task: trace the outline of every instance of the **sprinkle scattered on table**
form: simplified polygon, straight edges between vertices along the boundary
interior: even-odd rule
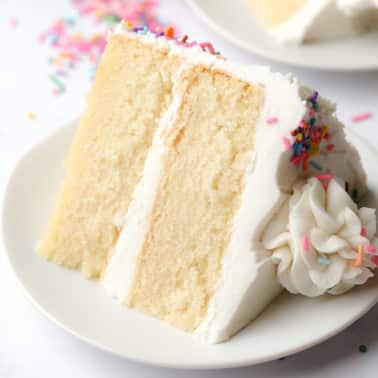
[[[365,113],[360,113],[353,116],[352,115],[351,121],[354,122],[354,123],[363,121],[371,118],[372,117],[372,113],[368,112],[363,112]]]
[[[37,115],[33,112],[28,112],[26,116],[28,120],[35,120],[36,116]]]
[[[49,77],[50,81],[54,84],[53,94],[55,95],[63,93],[65,91],[65,87],[63,83],[58,77],[54,75],[50,75]]]
[[[359,352],[362,353],[366,353],[368,350],[367,346],[362,344],[362,345],[359,346]]]
[[[39,34],[39,41],[49,47],[51,51],[48,61],[52,71],[48,76],[53,86],[52,94],[58,95],[66,91],[68,75],[82,62],[89,63],[89,79],[93,79],[99,59],[105,47],[107,32],[121,20],[127,20],[135,25],[147,26],[151,30],[155,32],[164,31],[168,24],[160,20],[156,12],[160,2],[154,0],[71,0],[72,8],[70,14],[54,21],[49,29]],[[82,27],[85,23],[89,25],[89,30],[94,30],[90,33],[82,33]]]
[[[15,17],[11,17],[8,22],[9,26],[12,28],[17,28],[18,24],[18,19]]]

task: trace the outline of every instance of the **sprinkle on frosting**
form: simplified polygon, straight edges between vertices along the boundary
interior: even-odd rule
[[[173,27],[171,26],[170,26],[166,28],[164,32],[164,36],[167,38],[174,38],[174,36],[175,32]]]
[[[328,190],[322,189],[323,182],[311,177],[306,183],[301,180],[294,187],[294,192],[292,196],[282,207],[276,218],[268,225],[262,237],[262,243],[265,248],[272,251],[272,260],[278,264],[278,280],[287,290],[295,294],[299,293],[311,297],[321,295],[327,292],[333,295],[341,294],[356,285],[361,285],[374,275],[372,271],[378,264],[378,257],[375,250],[378,245],[375,228],[376,218],[374,209],[360,208],[354,205],[338,179],[328,181]],[[305,235],[308,235],[309,250],[305,253],[307,241]],[[362,229],[366,229],[366,236],[360,235]],[[371,248],[372,253],[366,253]]]
[[[326,258],[327,257],[320,256],[318,259],[319,264],[324,265],[330,265],[331,263],[330,259]]]
[[[35,113],[31,112],[28,112],[27,115],[26,114],[28,120],[34,120],[36,117]]]
[[[210,42],[203,42],[199,44],[203,51],[205,51],[213,55],[217,54],[216,53],[214,48]]]
[[[371,262],[376,266],[378,266],[378,256],[372,256],[371,258]]]
[[[306,252],[310,251],[309,250],[309,238],[307,234],[305,234],[302,239],[303,249]]]
[[[320,181],[328,181],[334,178],[333,174],[329,173],[323,173],[325,174],[320,174],[316,176],[315,177]]]
[[[329,140],[328,127],[325,125],[318,123],[317,113],[319,109],[318,98],[318,92],[314,91],[312,95],[308,100],[309,106],[308,114],[301,120],[297,128],[292,131],[291,134],[295,139],[291,147],[293,154],[290,160],[295,166],[305,171],[308,169],[309,159],[320,152],[320,144],[325,140]],[[314,160],[311,165],[314,166]]]
[[[282,141],[286,150],[290,150],[291,148],[291,143],[290,139],[286,136],[283,136],[282,139]]]
[[[321,165],[315,161],[311,160],[309,163],[313,168],[319,171],[322,171],[323,169]]]
[[[316,175],[315,178],[317,178],[321,183],[325,190],[327,190],[329,181],[333,179],[333,174],[329,173],[324,173],[322,174]]]
[[[364,113],[357,114],[353,116],[352,115],[351,121],[354,122],[354,123],[363,121],[368,119],[372,117],[372,113],[368,112],[364,112]]]
[[[364,253],[364,248],[362,244],[360,244],[358,248],[358,255],[357,259],[351,262],[351,266],[356,267],[358,267],[362,265]]]
[[[366,245],[365,247],[365,251],[369,253],[372,253],[373,254],[377,252],[377,249],[374,247],[370,245]]]
[[[274,116],[269,118],[266,121],[267,124],[272,125],[277,123],[278,122],[278,118]]]
[[[155,31],[151,29],[146,26],[142,27],[133,27],[131,22],[124,21],[124,26],[126,27],[127,31],[136,33],[141,34],[151,34],[158,38],[163,37],[169,40],[175,41],[176,44],[185,48],[191,48],[196,46],[200,47],[202,51],[208,53],[212,55],[219,55],[220,53],[215,50],[211,42],[206,42],[188,41],[189,38],[187,34],[180,36],[174,36],[177,34],[172,26],[167,27],[164,31]]]

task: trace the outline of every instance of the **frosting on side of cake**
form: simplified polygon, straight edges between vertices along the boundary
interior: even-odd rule
[[[322,161],[323,166],[310,164],[306,171],[294,167],[282,151],[282,143],[277,129],[267,130],[267,126],[262,122],[257,130],[255,155],[250,168],[246,173],[244,190],[241,208],[235,217],[234,228],[229,248],[223,259],[223,270],[217,291],[210,301],[207,316],[196,332],[199,337],[209,342],[219,342],[225,340],[247,324],[274,298],[276,273],[261,241],[261,235],[269,219],[273,219],[281,203],[289,200],[294,180],[300,175],[314,175],[319,167],[324,171],[328,171],[334,154],[346,160],[348,148],[342,140],[339,129],[334,135],[337,121],[333,117],[333,106],[323,99],[318,99],[317,103],[321,103],[318,109],[317,122],[321,124],[328,123],[329,133],[339,139],[338,148],[330,152],[327,148],[327,143],[322,144],[315,159],[310,161]],[[279,100],[278,93],[285,93],[284,98],[291,99],[289,108],[297,118],[294,124],[300,119],[308,120],[308,112],[314,119],[309,99],[312,92],[292,81],[275,78],[280,81],[280,92],[277,93],[277,88],[273,83],[265,82],[266,95],[276,107]],[[364,189],[364,176],[355,176],[354,172],[360,171],[353,162],[354,167],[349,174],[347,164],[341,164],[343,177],[349,177],[362,193]],[[283,109],[275,108],[279,119],[290,121],[290,115]],[[276,127],[282,132],[289,131],[292,124],[286,122]],[[268,104],[261,115],[263,121],[271,112]],[[266,280],[263,288],[259,282]],[[268,139],[271,148],[266,148]]]
[[[265,101],[256,130],[256,145],[245,174],[245,184],[240,208],[234,218],[231,240],[222,262],[222,271],[215,293],[209,302],[207,315],[195,332],[198,337],[209,342],[219,342],[225,340],[250,322],[282,289],[277,279],[275,263],[260,241],[264,228],[290,196],[294,183],[299,178],[330,171],[334,156],[338,156],[338,174],[344,178],[348,177],[351,188],[357,188],[360,195],[365,188],[364,175],[357,175],[361,170],[359,159],[349,161],[350,147],[345,141],[340,124],[334,117],[334,106],[324,99],[316,99],[317,109],[313,113],[314,103],[308,100],[313,96],[312,91],[301,86],[293,79],[271,72],[265,68],[236,65],[205,53],[200,47],[188,49],[150,33],[144,34],[131,33],[122,25],[115,31],[166,50],[168,54],[177,54],[184,57],[183,71],[192,65],[200,64],[225,72],[247,82],[263,86],[265,94]],[[166,151],[161,135],[169,126],[182,99],[176,94],[170,108],[162,120],[148,156],[142,177],[134,194],[132,203],[123,223],[123,228],[103,281],[106,291],[125,303],[134,275],[134,267],[146,232],[161,171],[162,160]],[[298,151],[297,135],[291,135],[303,122],[310,127],[310,123],[326,125],[327,138],[318,143],[316,136],[311,134],[309,146],[315,149],[305,158],[310,161],[307,167],[295,165],[293,159]],[[267,121],[274,118],[274,125]],[[305,143],[299,149],[307,149]]]
[[[376,222],[375,209],[363,208],[359,209],[345,190],[343,182],[324,176],[309,179],[307,183],[301,181],[297,183],[292,196],[286,201],[277,215],[267,227],[263,236],[263,244],[266,249],[273,252],[272,258],[278,265],[278,278],[283,287],[292,293],[313,297],[326,293],[333,294],[342,294],[356,285],[364,284],[373,274],[371,270],[378,264],[376,253],[378,245],[378,241],[375,237],[376,231]]]

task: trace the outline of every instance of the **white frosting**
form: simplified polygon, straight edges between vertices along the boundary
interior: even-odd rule
[[[117,298],[123,302],[126,302],[129,291],[131,287],[135,272],[138,255],[143,245],[148,228],[159,180],[162,173],[162,162],[168,150],[161,133],[168,128],[180,104],[177,97],[169,109],[164,115],[154,136],[153,145],[146,159],[142,178],[136,187],[133,195],[136,200],[133,200],[130,205],[126,216],[122,222],[117,222],[117,226],[123,229],[116,244],[114,253],[107,267],[103,280],[103,284],[109,295]]]
[[[217,342],[227,339],[257,316],[274,297],[282,290],[277,280],[275,264],[261,244],[261,234],[266,224],[288,198],[288,194],[301,171],[296,169],[289,161],[292,152],[285,150],[281,137],[287,137],[305,115],[308,106],[305,100],[312,92],[298,85],[296,80],[272,73],[267,68],[239,66],[204,53],[199,49],[186,49],[162,38],[157,38],[152,34],[140,35],[128,33],[122,25],[115,30],[129,38],[139,38],[142,42],[165,50],[170,54],[176,54],[183,58],[183,70],[189,69],[192,64],[200,64],[229,73],[236,77],[264,88],[265,101],[256,130],[255,142],[256,150],[251,156],[245,175],[245,185],[240,209],[235,216],[230,243],[222,262],[222,272],[214,295],[210,300],[206,317],[195,332],[197,336],[209,342]],[[174,100],[160,124],[147,158],[142,178],[136,189],[116,247],[105,274],[104,283],[106,290],[123,302],[127,301],[129,290],[134,277],[136,261],[147,232],[158,182],[161,175],[162,163],[166,149],[160,134],[169,127],[176,116],[177,109],[181,102],[180,95],[174,91]],[[324,170],[328,170],[329,155],[339,154],[341,165],[346,168],[345,162],[350,151],[341,134],[338,123],[333,116],[334,108],[328,101],[319,100],[320,108],[317,117],[319,121],[328,124],[330,134],[340,141],[332,154],[323,147],[319,156],[324,162]],[[349,169],[351,185],[358,185],[362,192],[364,186],[363,177],[354,177],[353,172],[361,170],[358,158],[352,162],[356,170]],[[265,121],[271,116],[278,117],[278,123],[269,126]],[[347,172],[341,167],[341,177],[347,176]]]
[[[312,177],[306,184],[300,182],[296,185],[293,196],[286,201],[277,215],[267,227],[263,236],[263,244],[266,249],[273,251],[272,258],[278,265],[278,278],[283,287],[292,293],[313,297],[321,295],[326,292],[332,294],[341,294],[354,286],[363,284],[373,274],[369,268],[376,267],[371,261],[372,254],[364,250],[363,259],[358,266],[354,266],[358,258],[359,246],[378,246],[377,239],[373,239],[376,233],[376,224],[375,209],[362,208],[358,209],[342,185],[332,178],[326,190],[318,179]],[[361,230],[365,230],[367,236],[361,236]]]
[[[378,27],[371,15],[371,10],[378,10],[378,2],[375,0],[308,0],[306,4],[291,18],[273,29],[273,35],[280,43],[299,44],[306,41],[323,40],[344,37],[349,37],[360,33],[367,30],[371,27]]]

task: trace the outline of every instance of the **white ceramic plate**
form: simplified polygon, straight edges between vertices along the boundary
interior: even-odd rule
[[[372,280],[367,285],[342,296],[332,298],[327,296],[317,299],[307,299],[300,296],[282,295],[252,324],[227,343],[212,345],[201,344],[190,335],[170,327],[164,323],[123,307],[106,295],[99,283],[83,279],[78,272],[66,270],[37,257],[34,251],[52,208],[53,201],[63,176],[62,163],[72,139],[76,121],[56,132],[33,148],[19,161],[10,178],[4,199],[2,218],[3,224],[3,236],[7,258],[14,273],[31,300],[46,316],[66,330],[89,343],[100,348],[137,361],[170,367],[205,368],[232,367],[259,363],[295,353],[318,343],[339,332],[364,314],[378,301],[378,279]],[[367,199],[368,205],[375,206],[378,198],[378,177],[375,173],[378,160],[378,153],[354,135],[352,140],[361,152],[364,166],[369,174],[370,195]]]
[[[348,39],[314,43],[301,46],[284,46],[277,44],[256,20],[246,0],[187,0],[193,9],[211,26],[229,40],[239,46],[254,53],[273,60],[294,65],[320,69],[345,70],[369,70],[378,69],[378,32],[374,32]]]

